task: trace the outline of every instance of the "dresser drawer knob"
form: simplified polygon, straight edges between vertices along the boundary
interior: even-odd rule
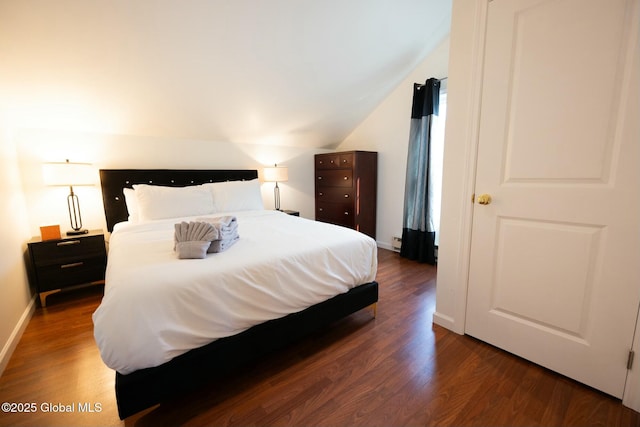
[[[59,242],[58,241],[57,246],[67,246],[76,244],[80,244],[81,243],[80,240],[71,240],[69,241],[65,241]]]
[[[348,180],[348,177],[346,176],[345,175],[344,180]]]
[[[345,198],[349,198],[349,195],[347,194],[344,195]]]
[[[323,208],[321,208],[317,209],[321,212],[323,211]]]
[[[348,213],[350,212],[346,211],[343,213],[347,216],[350,214]]]
[[[85,263],[81,262],[74,262],[76,263],[64,264],[59,267],[62,269],[79,267],[83,265]]]
[[[321,192],[319,192],[319,196],[323,196],[323,193]]]
[[[318,180],[322,180],[322,176],[318,176],[317,180],[318,178]]]

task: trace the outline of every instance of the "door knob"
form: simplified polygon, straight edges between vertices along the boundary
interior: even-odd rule
[[[487,205],[491,203],[492,199],[492,197],[488,194],[483,194],[478,197],[478,203],[482,205]]]

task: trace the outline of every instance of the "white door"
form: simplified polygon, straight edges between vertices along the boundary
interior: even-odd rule
[[[466,323],[466,333],[619,398],[623,394],[628,353],[631,347],[640,296],[640,67],[638,19],[640,15],[639,0],[492,0],[488,10],[481,111]],[[492,195],[491,204],[477,204],[481,193]]]

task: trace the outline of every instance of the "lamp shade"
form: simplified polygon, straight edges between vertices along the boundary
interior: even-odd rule
[[[95,175],[93,167],[90,163],[72,163],[67,160],[66,162],[60,162],[44,163],[42,167],[43,177],[44,183],[49,186],[70,186],[95,185]]]
[[[274,167],[270,167],[264,168],[263,175],[264,181],[269,182],[286,182],[288,179],[288,167],[278,167],[275,164]]]

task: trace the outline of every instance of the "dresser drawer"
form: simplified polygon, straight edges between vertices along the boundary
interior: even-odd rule
[[[315,158],[315,162],[316,170],[321,169],[331,169],[342,168],[351,169],[353,166],[353,158],[354,158],[352,153],[332,153],[330,154],[317,155]]]
[[[316,205],[316,219],[322,221],[352,227],[355,223],[353,203],[348,202],[342,203],[318,202]]]
[[[352,203],[354,196],[354,191],[352,187],[332,187],[320,186],[316,191],[316,200],[319,202],[334,202],[338,203],[347,201]]]
[[[356,229],[355,223],[352,218],[343,217],[345,218],[339,217],[336,218],[332,217],[320,217],[315,219],[318,221],[328,223],[336,225],[343,226],[349,228]]]
[[[330,187],[352,187],[353,182],[351,170],[320,170],[316,172],[316,188],[327,186]]]
[[[80,261],[40,267],[36,267],[36,273],[38,277],[38,291],[41,292],[50,290],[63,288],[69,286],[103,280],[105,276],[105,264],[106,260],[103,258],[93,258]]]
[[[351,169],[353,166],[353,162],[354,156],[351,152],[347,154],[340,154],[339,159],[339,167]]]
[[[106,254],[104,238],[101,234],[96,236],[91,236],[74,239],[67,239],[59,241],[45,241],[31,247],[31,253],[36,267],[50,265],[66,264],[78,260],[102,256]]]
[[[339,167],[340,156],[337,154],[325,154],[323,155],[317,155],[315,158],[315,163],[316,169],[334,169]]]

